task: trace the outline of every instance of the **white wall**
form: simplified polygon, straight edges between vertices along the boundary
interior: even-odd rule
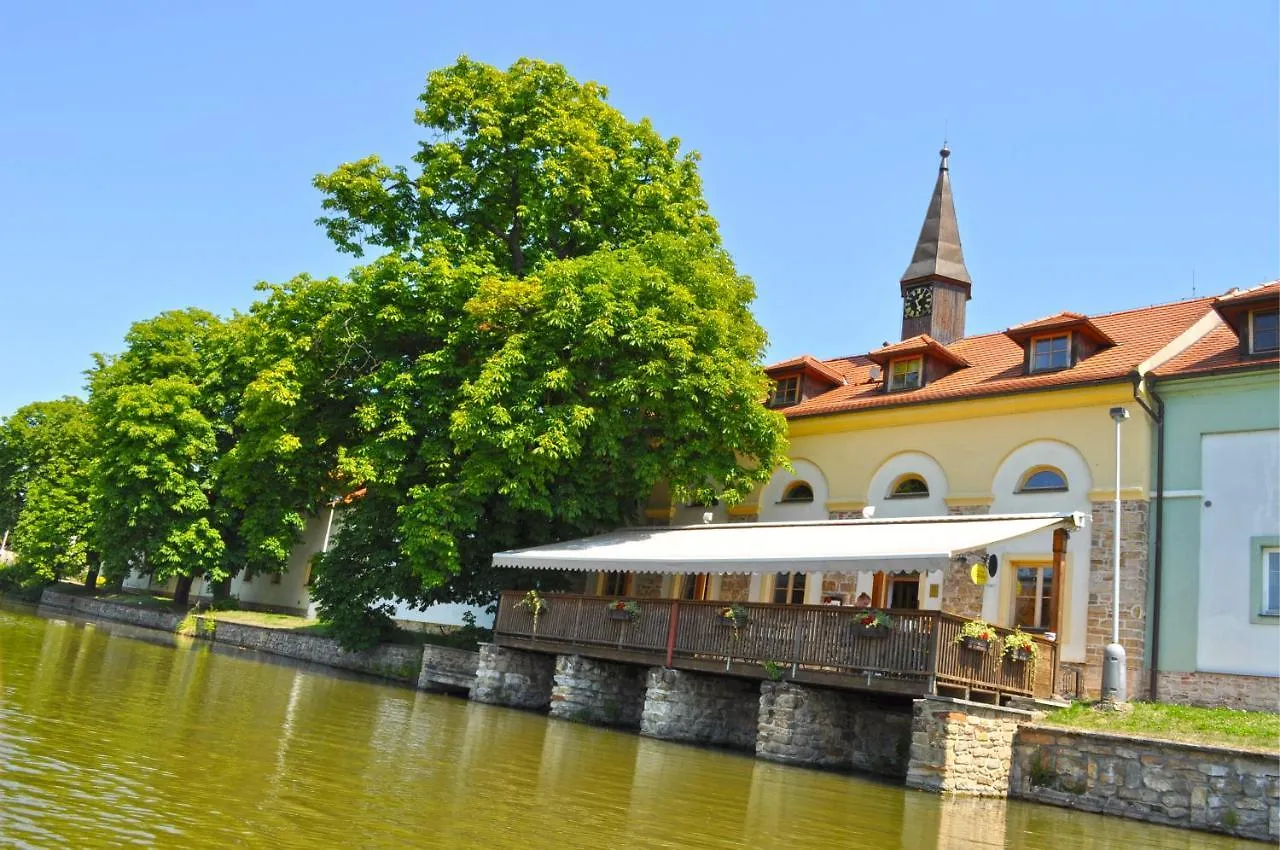
[[[1197,669],[1206,672],[1280,676],[1280,630],[1276,625],[1251,623],[1250,585],[1251,577],[1251,537],[1280,536],[1280,482],[1276,475],[1280,465],[1280,430],[1202,436],[1201,472],[1202,490],[1199,566]],[[1165,628],[1177,628],[1177,624],[1166,624]]]
[[[887,459],[872,476],[866,499],[867,505],[875,508],[875,518],[946,516],[948,511],[945,499],[949,492],[949,483],[945,472],[935,458],[920,452],[903,452]],[[939,570],[926,573],[920,585],[920,609],[939,610],[942,604],[941,591],[943,572]],[[895,483],[905,475],[920,475],[928,486],[928,495],[891,499],[890,494]],[[863,574],[858,580],[858,593],[871,592],[872,576]]]
[[[829,491],[826,477],[816,465],[804,459],[792,459],[794,473],[781,469],[777,470],[759,495],[758,521],[763,522],[794,522],[824,520],[828,518],[826,507]],[[814,497],[812,502],[780,502],[789,485],[797,481],[805,481],[812,489]],[[805,587],[805,604],[819,604],[821,600],[822,575],[814,572],[807,580]],[[769,585],[761,575],[752,575],[749,599],[765,602],[773,601],[765,595]]]
[[[1088,495],[1093,486],[1088,464],[1076,448],[1058,441],[1042,440],[1026,444],[1012,451],[1000,465],[992,481],[993,502],[990,508],[992,514],[1081,511],[1087,514],[1092,510]],[[1086,649],[1091,526],[1071,534],[1066,557],[1067,582],[1060,588],[1059,605],[1062,633],[1058,637],[1062,661],[1084,662]],[[989,552],[997,554],[1000,566],[995,580],[984,588],[983,615],[990,623],[1012,625],[1016,578],[1011,561],[1052,561],[1052,530],[991,546]],[[1037,466],[1053,466],[1066,476],[1068,492],[1016,493],[1016,489],[1027,471]]]

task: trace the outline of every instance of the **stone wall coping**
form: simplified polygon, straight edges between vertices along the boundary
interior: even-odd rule
[[[1022,709],[1012,708],[958,698],[931,695],[920,698],[929,702],[955,705],[963,709],[976,708],[1009,715],[1010,719],[1024,718],[1029,722],[1038,713]]]
[[[1131,749],[1136,746],[1151,745],[1229,757],[1239,757],[1244,756],[1263,757],[1280,762],[1280,751],[1243,747],[1233,747],[1130,734],[1115,733],[1042,723],[1032,723],[1023,726],[1021,731],[1030,731],[1065,734],[1079,737],[1092,738],[1119,744]]]

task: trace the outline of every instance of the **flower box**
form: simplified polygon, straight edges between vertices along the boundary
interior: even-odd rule
[[[1019,647],[1013,649],[1006,653],[1008,658],[1015,662],[1025,662],[1032,659],[1032,650]]]
[[[854,627],[853,631],[855,635],[860,638],[879,639],[887,638],[891,630],[889,628],[880,626],[863,626],[859,625]]]
[[[990,640],[971,636],[963,636],[960,642],[961,648],[978,652],[988,652],[990,648]]]
[[[741,627],[746,625],[749,621],[749,617],[740,614],[736,619],[725,616],[721,616],[717,618],[718,622],[723,626],[734,627]]]
[[[630,621],[632,618],[632,613],[625,609],[612,608],[607,611],[609,620]]]

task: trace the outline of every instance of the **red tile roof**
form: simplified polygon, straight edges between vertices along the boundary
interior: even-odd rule
[[[1219,297],[1214,300],[1214,307],[1233,305],[1237,303],[1259,301],[1270,299],[1280,301],[1280,280],[1261,284],[1242,290],[1235,290]]]
[[[1154,374],[1160,379],[1236,371],[1280,368],[1280,351],[1262,355],[1246,355],[1242,353],[1239,337],[1229,325],[1221,324],[1169,361],[1154,370]]]
[[[1058,314],[1015,326],[1006,330],[1005,334],[1016,342],[1023,343],[1039,334],[1060,330],[1075,330],[1103,345],[1111,345],[1115,342],[1085,315],[1078,313],[1065,311]]]
[[[886,366],[893,359],[904,356],[927,354],[957,367],[969,366],[969,362],[927,334],[920,334],[897,343],[880,348],[866,355],[867,359],[882,366]]]
[[[808,371],[830,382],[833,386],[842,384],[845,380],[842,374],[811,355],[806,354],[795,358],[766,366],[763,370],[771,377],[783,372],[792,371]]]
[[[1126,379],[1135,368],[1208,313],[1213,298],[1208,297],[1090,317],[1092,324],[1116,343],[1063,370],[1029,375],[1024,370],[1024,349],[1003,332],[963,338],[948,345],[948,350],[970,362],[970,367],[958,369],[916,390],[885,394],[882,382],[871,380],[872,361],[862,355],[830,359],[823,364],[848,380],[846,384],[786,409],[783,414],[791,418],[1012,393],[1027,392]]]

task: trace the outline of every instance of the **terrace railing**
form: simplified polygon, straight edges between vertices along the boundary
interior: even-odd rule
[[[818,678],[837,685],[930,694],[978,691],[1000,695],[1049,696],[1054,686],[1058,646],[1037,637],[1038,660],[1014,661],[1005,657],[997,640],[987,653],[964,648],[956,642],[965,619],[939,611],[889,609],[889,628],[872,630],[857,622],[868,610],[849,607],[731,603],[745,613],[745,621],[736,625],[723,614],[730,602],[697,602],[662,599],[632,599],[639,612],[629,620],[611,610],[618,598],[562,594],[547,595],[535,631],[532,613],[520,605],[523,593],[512,591],[501,594],[494,639],[503,644],[674,667],[710,669],[721,663],[731,672],[763,675],[767,666],[799,678]],[[1010,630],[996,629],[1001,638]]]

